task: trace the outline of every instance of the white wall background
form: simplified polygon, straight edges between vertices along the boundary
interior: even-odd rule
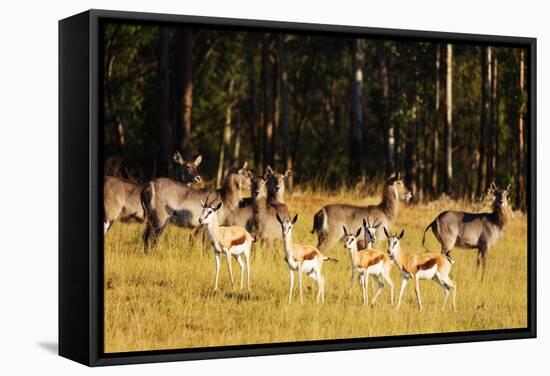
[[[539,339],[529,340],[324,353],[288,356],[279,356],[89,369],[55,355],[57,338],[57,54],[57,20],[90,8],[97,8],[334,24],[538,37],[538,62],[539,216],[539,244],[543,241],[544,231],[550,222],[542,213],[550,208],[545,184],[550,182],[545,165],[550,162],[549,150],[544,149],[544,140],[550,140],[546,124],[549,78],[547,71],[550,30],[545,2],[528,0],[488,2],[467,0],[443,1],[352,1],[348,0],[316,1],[281,0],[248,2],[241,0],[220,1],[206,0],[185,1],[141,0],[97,0],[93,1],[7,1],[2,3],[0,30],[0,198],[0,373],[5,375],[44,372],[58,374],[149,374],[153,372],[168,374],[274,374],[303,372],[309,374],[330,375],[346,373],[376,374],[387,373],[463,375],[467,372],[498,374],[525,374],[548,369],[549,340],[548,303],[549,273],[545,271],[549,258],[543,245],[538,249],[538,295]]]

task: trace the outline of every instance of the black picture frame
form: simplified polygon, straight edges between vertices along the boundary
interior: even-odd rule
[[[391,347],[529,338],[536,337],[536,62],[536,38],[531,38],[344,26],[221,18],[99,10],[90,10],[59,21],[59,355],[90,366],[266,355]],[[218,347],[119,353],[103,353],[103,292],[102,171],[101,155],[102,151],[101,102],[101,36],[99,32],[101,23],[112,20],[145,23],[210,25],[222,29],[291,31],[295,33],[305,33],[417,40],[442,41],[456,43],[490,44],[494,46],[513,46],[526,48],[528,104],[527,119],[530,129],[528,168],[528,327],[523,329],[509,329],[467,332],[380,337],[364,339],[347,339]]]

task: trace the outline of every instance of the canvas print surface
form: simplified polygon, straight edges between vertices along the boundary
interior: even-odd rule
[[[357,338],[527,328],[527,242],[529,123],[526,113],[528,86],[527,50],[521,48],[421,40],[405,40],[266,30],[242,30],[191,25],[160,25],[108,21],[101,24],[101,117],[103,144],[103,346],[106,353]]]

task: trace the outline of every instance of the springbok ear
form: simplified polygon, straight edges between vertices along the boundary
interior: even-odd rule
[[[384,227],[384,233],[385,235],[389,240],[390,236],[385,226]]]
[[[285,178],[291,176],[292,174],[292,170],[288,169],[285,173],[284,176]]]
[[[173,155],[173,159],[175,163],[182,165],[184,164],[184,161],[179,151],[176,151]]]
[[[222,206],[222,202],[217,203],[219,204],[214,208],[214,211],[218,211],[221,207]]]
[[[355,236],[355,237],[359,237],[360,233],[361,233],[362,227],[359,227],[359,228],[356,233]]]
[[[202,155],[199,155],[195,160],[194,162],[195,166],[201,165],[200,164],[202,161]]]
[[[295,224],[298,218],[298,214],[296,213],[291,222],[293,225]]]
[[[403,229],[397,238],[399,241],[402,237],[403,239],[404,233],[404,229]]]
[[[343,225],[343,229],[345,236],[348,236],[348,233],[346,228],[345,225]]]
[[[280,216],[278,212],[276,212],[276,217],[278,222],[281,224],[283,223],[283,221]]]
[[[200,200],[201,207],[205,208],[206,207],[206,203],[204,201]]]
[[[363,227],[367,228],[365,227],[367,227],[367,222],[363,217]]]

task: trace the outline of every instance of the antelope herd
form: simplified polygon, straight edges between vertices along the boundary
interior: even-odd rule
[[[490,189],[494,195],[493,210],[487,213],[471,213],[456,211],[443,211],[424,230],[422,242],[424,247],[426,233],[430,228],[441,245],[441,253],[412,253],[400,248],[405,231],[392,235],[389,231],[399,212],[400,201],[408,202],[412,196],[399,174],[392,173],[384,183],[381,202],[377,205],[363,206],[347,204],[330,204],[323,207],[314,215],[312,233],[317,233],[317,245],[304,245],[293,240],[292,231],[298,219],[298,213],[292,217],[284,200],[285,178],[291,174],[290,169],[282,175],[268,166],[263,176],[254,176],[246,163],[228,170],[220,189],[214,191],[194,188],[193,184],[202,181],[197,169],[202,160],[201,155],[188,162],[177,151],[173,158],[178,170],[179,181],[167,178],[157,178],[142,186],[119,178],[106,176],[104,182],[104,235],[116,220],[146,222],[142,239],[145,251],[156,248],[159,238],[168,224],[195,229],[195,234],[202,234],[204,239],[208,238],[214,251],[216,268],[214,290],[218,289],[221,258],[225,256],[231,281],[233,285],[232,257],[236,259],[241,271],[240,288],[244,286],[244,273],[246,268],[248,290],[250,290],[250,264],[253,242],[274,242],[283,248],[288,269],[290,285],[288,303],[292,302],[295,274],[298,278],[300,302],[303,302],[302,279],[303,273],[317,282],[317,301],[325,301],[325,279],[322,273],[324,261],[338,261],[326,255],[340,240],[349,254],[351,263],[351,294],[357,273],[364,305],[369,304],[368,283],[371,278],[377,287],[371,302],[373,306],[387,283],[392,306],[394,299],[393,283],[390,271],[394,265],[402,278],[397,304],[399,310],[405,287],[410,279],[414,281],[418,308],[423,309],[418,280],[434,280],[444,289],[443,310],[450,292],[453,296],[453,307],[456,311],[456,284],[449,276],[453,263],[450,253],[453,248],[476,248],[478,252],[478,264],[484,277],[489,248],[494,245],[510,219],[507,197],[511,188],[499,189],[493,182]],[[376,249],[376,244],[384,236],[387,241],[386,249]],[[243,198],[241,192],[250,188],[250,197]]]

